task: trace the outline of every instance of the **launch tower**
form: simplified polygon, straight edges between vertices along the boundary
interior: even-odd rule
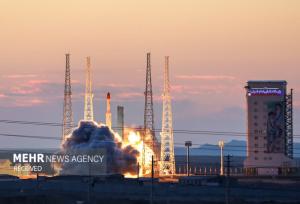
[[[175,169],[174,148],[173,130],[172,117],[171,97],[170,93],[169,72],[169,58],[167,55],[165,58],[164,79],[164,86],[162,98],[163,98],[163,103],[162,122],[161,143],[161,153],[160,170],[160,174],[161,176],[170,175],[174,175],[175,173]]]
[[[144,93],[145,97],[144,118],[144,144],[147,143],[152,147],[155,153],[154,157],[157,161],[157,155],[159,155],[158,141],[157,140],[155,136],[154,121],[153,99],[152,85],[151,72],[150,53],[147,53],[146,82],[145,92]],[[143,164],[141,165],[144,165],[145,161],[145,147],[144,150],[142,154],[142,160]]]
[[[91,68],[90,57],[87,57],[86,60],[86,80],[85,97],[84,115],[84,120],[87,121],[94,121],[93,108],[93,98],[92,85],[91,72]]]
[[[72,129],[74,125],[73,122],[72,102],[72,98],[71,83],[70,64],[70,54],[66,54],[66,61],[65,78],[64,97],[63,116],[63,121],[62,136],[62,140],[63,142],[66,137],[66,136],[72,133]]]

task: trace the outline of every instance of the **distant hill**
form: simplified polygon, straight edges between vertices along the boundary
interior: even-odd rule
[[[224,155],[231,154],[229,155],[242,156],[242,157],[246,156],[246,141],[238,140],[231,140],[230,142],[226,143],[225,144],[224,151]],[[203,144],[202,146],[196,147],[190,149],[190,153],[191,155],[200,156],[206,156],[204,155],[215,156],[220,155],[220,149],[218,145],[210,144]],[[184,147],[175,147],[175,154],[178,155],[186,155],[186,148]],[[294,157],[300,157],[300,143],[294,143]]]

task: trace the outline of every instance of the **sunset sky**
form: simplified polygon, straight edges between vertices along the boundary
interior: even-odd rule
[[[96,121],[104,121],[105,103],[105,93],[111,91],[112,98],[113,124],[116,120],[116,105],[125,105],[125,125],[142,125],[144,100],[146,53],[151,52],[156,127],[161,129],[161,97],[163,81],[162,75],[165,55],[170,56],[170,70],[173,100],[174,129],[246,132],[245,92],[244,87],[248,80],[287,80],[290,88],[295,88],[295,134],[300,134],[300,79],[300,0],[294,0],[139,0],[53,0],[49,1],[33,0],[0,0],[0,119],[51,122],[62,122],[62,114],[65,62],[65,52],[71,52],[71,63],[74,112],[76,122],[83,117],[84,72],[85,56],[91,56],[95,93],[94,108]],[[0,124],[0,133],[4,133],[61,137],[61,129],[56,127],[44,127]],[[57,147],[59,142],[53,141],[0,137],[0,147]],[[175,143],[182,143],[186,140],[192,140],[195,144],[215,143],[220,139],[227,141],[234,139],[245,140],[244,137],[175,134]]]

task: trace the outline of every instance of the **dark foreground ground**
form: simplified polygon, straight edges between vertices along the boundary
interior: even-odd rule
[[[94,178],[91,180],[86,177],[58,177],[56,178],[43,178],[39,180],[26,180],[12,179],[0,180],[0,204],[83,204],[87,203],[94,204],[98,203],[121,204],[138,203],[142,204],[151,203],[151,198],[153,198],[153,203],[172,204],[218,204],[225,203],[226,194],[229,195],[229,203],[234,204],[258,203],[265,204],[282,203],[286,204],[291,203],[291,204],[300,203],[300,184],[289,179],[285,180],[273,181],[260,182],[250,179],[239,182],[236,180],[230,182],[230,187],[227,192],[226,183],[222,181],[218,184],[214,182],[199,186],[174,183],[162,183],[154,182],[153,189],[150,181],[143,182],[132,179],[112,179]]]

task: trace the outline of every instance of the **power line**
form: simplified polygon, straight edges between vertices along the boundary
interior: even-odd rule
[[[240,150],[227,148],[225,149],[224,147],[224,151],[227,152],[229,151],[234,152],[247,152],[247,151],[246,149],[244,150]],[[220,151],[220,149],[214,149],[202,147],[198,147],[200,151],[201,150],[205,150],[216,151]],[[250,151],[248,152],[261,153],[265,151],[258,151],[252,150],[254,151]],[[295,148],[293,149],[300,150],[300,148]],[[196,148],[192,148],[192,150],[198,149]],[[295,154],[299,154],[300,156],[300,153],[293,153]],[[183,144],[179,144],[183,146],[185,145]],[[246,146],[244,147],[246,148]]]
[[[219,131],[199,130],[188,130],[178,129],[174,129],[173,132],[174,133],[190,134],[203,135],[209,135],[222,136],[239,137],[243,137],[248,135],[247,133],[230,131],[229,132],[225,131]],[[27,125],[49,126],[54,127],[61,127],[63,123],[45,122],[26,121],[12,120],[0,120],[0,123],[14,124]],[[124,128],[133,129],[139,131],[144,131],[144,128],[142,127],[135,127],[127,126]],[[300,134],[293,134],[294,138],[300,138]],[[159,129],[154,129],[153,131],[157,132],[161,132],[163,130]],[[111,129],[117,130],[121,129],[121,127],[114,127]],[[265,135],[260,135],[260,137],[263,137],[267,135]]]
[[[32,139],[36,139],[51,140],[60,141],[62,140],[58,137],[40,136],[42,135],[37,136],[29,135],[18,134],[14,134],[0,133],[0,137],[14,137],[21,138]],[[225,151],[240,152],[246,152],[246,150],[242,150],[229,148],[227,148],[223,150]],[[219,151],[219,149],[217,148],[212,149],[214,148],[197,147],[201,150]],[[186,144],[182,143],[173,143],[175,144],[184,146]],[[254,153],[265,152],[263,151],[249,151]],[[110,142],[114,143],[114,141],[104,141],[106,142]],[[300,150],[300,148],[293,148],[296,150]],[[193,144],[196,145],[204,145],[202,144]],[[293,153],[295,154],[299,154],[300,156],[300,153]],[[239,146],[242,147],[244,146]]]
[[[60,141],[62,140],[58,137],[41,136],[39,136],[26,135],[16,134],[12,134],[0,133],[0,136],[7,137],[17,137],[21,138],[36,139],[41,139],[52,140],[56,140]]]
[[[40,122],[28,121],[12,120],[0,120],[0,123],[14,124],[27,125],[31,125],[46,126],[51,126],[55,127],[59,126],[63,126],[63,124],[61,123],[44,122]]]

